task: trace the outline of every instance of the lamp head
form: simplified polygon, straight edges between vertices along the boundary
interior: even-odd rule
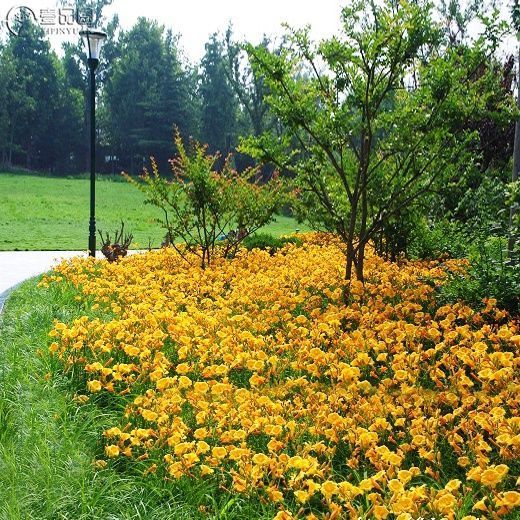
[[[90,29],[90,28],[80,32],[81,36],[83,36],[85,40],[87,45],[88,55],[89,64],[93,63],[98,64],[101,48],[107,36],[105,32],[95,29]]]

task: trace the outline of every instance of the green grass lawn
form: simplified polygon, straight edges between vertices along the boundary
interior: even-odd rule
[[[22,174],[0,173],[0,250],[86,250],[88,241],[89,205],[89,181],[85,178],[61,178]],[[97,201],[96,206],[97,228],[112,233],[120,226],[121,219],[125,222],[126,229],[134,234],[134,247],[145,248],[151,243],[152,247],[160,247],[164,234],[154,219],[162,217],[159,209],[144,204],[144,196],[135,188],[118,178],[100,177],[96,184]],[[293,219],[279,215],[274,222],[265,227],[262,231],[278,235],[294,232],[298,228],[305,229]]]
[[[84,383],[73,373],[64,374],[58,361],[49,355],[48,348],[53,319],[68,321],[90,312],[89,306],[74,299],[74,293],[53,288],[37,288],[35,279],[23,283],[10,297],[0,318],[0,520],[180,520],[211,519],[229,520],[274,518],[276,508],[239,496],[233,497],[219,489],[213,480],[164,480],[152,475],[142,478],[143,467],[136,463],[112,465],[97,470],[93,462],[103,456],[103,439],[100,432],[115,422],[122,412],[115,408],[117,400],[91,398],[87,403],[79,405],[74,401],[75,392],[84,390]]]

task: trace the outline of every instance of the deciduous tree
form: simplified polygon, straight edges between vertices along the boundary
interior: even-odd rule
[[[279,140],[268,134],[244,140],[241,149],[264,161],[270,161],[294,173],[311,223],[337,232],[344,240],[346,257],[345,278],[349,281],[355,272],[359,281],[364,279],[363,268],[367,244],[385,224],[397,218],[446,176],[460,171],[473,161],[468,144],[474,137],[471,131],[456,131],[464,120],[485,109],[487,100],[495,85],[492,70],[480,77],[477,73],[493,42],[481,39],[461,51],[445,45],[442,31],[432,17],[431,6],[405,2],[369,3],[358,1],[342,11],[343,33],[316,45],[310,41],[308,30],[291,31],[288,38],[289,46],[277,55],[260,46],[248,46],[248,52],[253,66],[265,79],[269,94],[267,98],[272,110],[283,124],[284,132]]]

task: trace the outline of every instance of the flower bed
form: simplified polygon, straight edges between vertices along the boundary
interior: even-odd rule
[[[85,375],[83,392],[104,393],[127,406],[119,422],[104,432],[106,457],[147,460],[148,471],[165,478],[211,479],[231,493],[246,493],[279,504],[278,518],[362,517],[379,518],[485,518],[508,515],[520,502],[517,492],[520,444],[518,364],[519,326],[489,300],[479,312],[461,304],[438,306],[435,301],[436,289],[449,273],[466,268],[462,261],[388,263],[375,256],[368,257],[366,286],[352,282],[349,305],[343,303],[342,280],[344,259],[334,237],[309,234],[301,247],[289,244],[272,256],[264,251],[241,252],[235,260],[217,260],[208,270],[185,262],[171,249],[131,256],[116,264],[79,259],[61,264],[43,283],[75,286],[79,296],[91,304],[91,315],[53,327],[51,351],[62,360],[64,370],[78,370]]]

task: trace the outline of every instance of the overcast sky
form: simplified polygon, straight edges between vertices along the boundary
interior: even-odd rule
[[[273,36],[283,33],[281,26],[285,21],[294,27],[301,27],[307,24],[311,25],[313,38],[318,39],[329,36],[339,31],[341,6],[346,4],[349,0],[152,0],[114,0],[112,5],[106,8],[105,13],[109,18],[116,12],[120,19],[120,25],[126,29],[130,28],[140,16],[152,18],[181,35],[180,43],[187,57],[193,62],[199,61],[204,52],[204,44],[214,31],[224,31],[230,21],[233,25],[236,38],[255,42],[259,42],[264,34]],[[12,7],[22,5],[30,7],[39,19],[42,10],[57,8],[57,0],[0,0],[0,22],[5,26],[6,15]],[[48,36],[54,48],[59,52],[62,42],[68,40],[74,41],[78,35],[62,36],[52,34]],[[508,15],[510,0],[502,0],[502,13]],[[460,0],[464,3],[468,0]]]
[[[217,0],[149,0],[143,2],[124,0],[115,0],[106,13],[118,13],[123,27],[130,27],[140,15],[154,18],[181,35],[181,45],[192,60],[199,60],[204,52],[204,44],[214,31],[224,31],[229,21],[232,22],[237,37],[259,42],[264,34],[281,34],[281,23],[286,22],[294,26],[303,26],[310,23],[315,37],[324,37],[336,31],[339,27],[339,16],[343,2],[339,0]]]
[[[260,41],[264,34],[273,35],[282,33],[281,23],[286,22],[295,27],[311,24],[313,36],[317,39],[331,35],[338,30],[340,13],[344,0],[258,0],[254,1],[240,0],[114,0],[112,5],[106,8],[104,12],[109,18],[117,12],[122,28],[130,28],[140,16],[154,19],[181,35],[180,43],[187,57],[193,61],[198,61],[204,53],[204,46],[210,35],[217,31],[224,31],[231,20],[237,38],[256,42]],[[0,20],[5,22],[8,11],[14,6],[24,5],[31,8],[39,18],[41,9],[56,9],[57,0],[0,0]],[[57,51],[64,40],[74,40],[75,36],[59,36],[52,34],[48,37]]]

